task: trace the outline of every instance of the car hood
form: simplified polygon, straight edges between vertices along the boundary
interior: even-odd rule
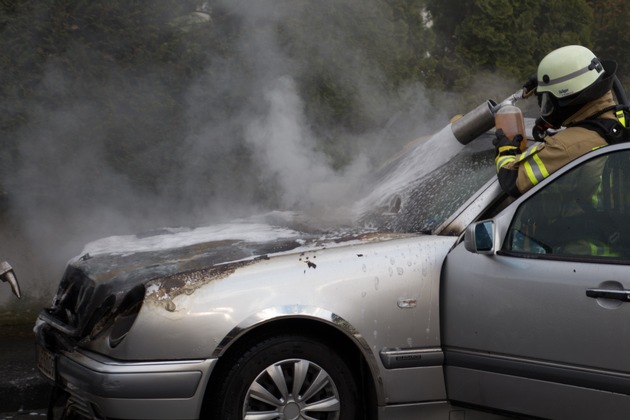
[[[104,312],[115,312],[127,295],[137,290],[141,293],[151,293],[149,284],[158,281],[171,293],[178,293],[195,285],[186,284],[182,279],[217,277],[225,276],[238,268],[272,256],[370,242],[383,241],[412,236],[408,234],[380,232],[368,229],[342,228],[321,230],[248,220],[197,228],[170,228],[139,235],[114,236],[98,240],[87,245],[81,254],[69,261],[52,306],[46,310],[51,318],[56,319],[66,333],[78,339],[86,338]]]
[[[364,242],[380,241],[409,236],[401,233],[380,232],[367,228],[362,229],[338,227],[334,230],[297,229],[292,227],[249,221],[238,221],[230,223],[196,228],[167,228],[139,235],[115,236],[98,240],[87,245],[81,254],[69,262],[68,266],[81,271],[97,285],[107,283],[128,283],[135,284],[160,277],[218,266],[230,265],[269,257],[276,254],[297,253],[316,249],[336,247]]]

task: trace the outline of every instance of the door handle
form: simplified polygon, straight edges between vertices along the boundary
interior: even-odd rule
[[[599,298],[612,299],[619,300],[623,302],[630,302],[630,290],[622,290],[600,289],[587,289],[586,294],[587,297],[595,298]]]

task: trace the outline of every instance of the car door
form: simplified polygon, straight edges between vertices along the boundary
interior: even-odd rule
[[[444,268],[441,294],[442,340],[445,352],[445,370],[448,396],[453,401],[544,418],[563,419],[600,419],[629,418],[630,405],[630,149],[624,145],[606,147],[581,158],[549,178],[508,207],[493,219],[470,226],[464,240],[448,255]]]

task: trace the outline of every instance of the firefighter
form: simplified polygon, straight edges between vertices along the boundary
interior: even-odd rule
[[[617,125],[616,103],[613,97],[612,88],[617,66],[614,61],[601,61],[588,49],[582,46],[572,45],[554,50],[542,59],[538,67],[536,77],[524,86],[526,90],[531,89],[533,83],[538,84],[535,91],[542,115],[537,121],[533,133],[535,139],[542,139],[547,129],[561,130],[544,138],[544,142],[538,144],[521,153],[518,147],[522,137],[517,136],[510,141],[501,130],[497,130],[495,139],[497,176],[502,189],[510,195],[517,197],[527,191],[564,165],[590,151],[610,143],[599,131],[582,125],[587,121],[599,120],[612,120]],[[596,181],[599,177],[584,173],[584,182],[594,185],[582,185],[592,191],[584,194],[584,200],[590,199],[589,195],[597,188]],[[595,172],[602,168],[590,168]]]

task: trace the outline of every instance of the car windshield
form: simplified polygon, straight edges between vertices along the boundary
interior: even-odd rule
[[[494,151],[491,135],[486,134],[465,146],[457,144],[435,149],[435,142],[457,142],[445,135],[444,130],[435,136],[389,164],[379,179],[369,197],[362,202],[364,208],[362,222],[381,230],[410,233],[431,233],[445,221],[486,183],[495,175],[494,162]],[[402,182],[395,178],[408,178]],[[418,159],[418,155],[424,155],[423,159]]]

